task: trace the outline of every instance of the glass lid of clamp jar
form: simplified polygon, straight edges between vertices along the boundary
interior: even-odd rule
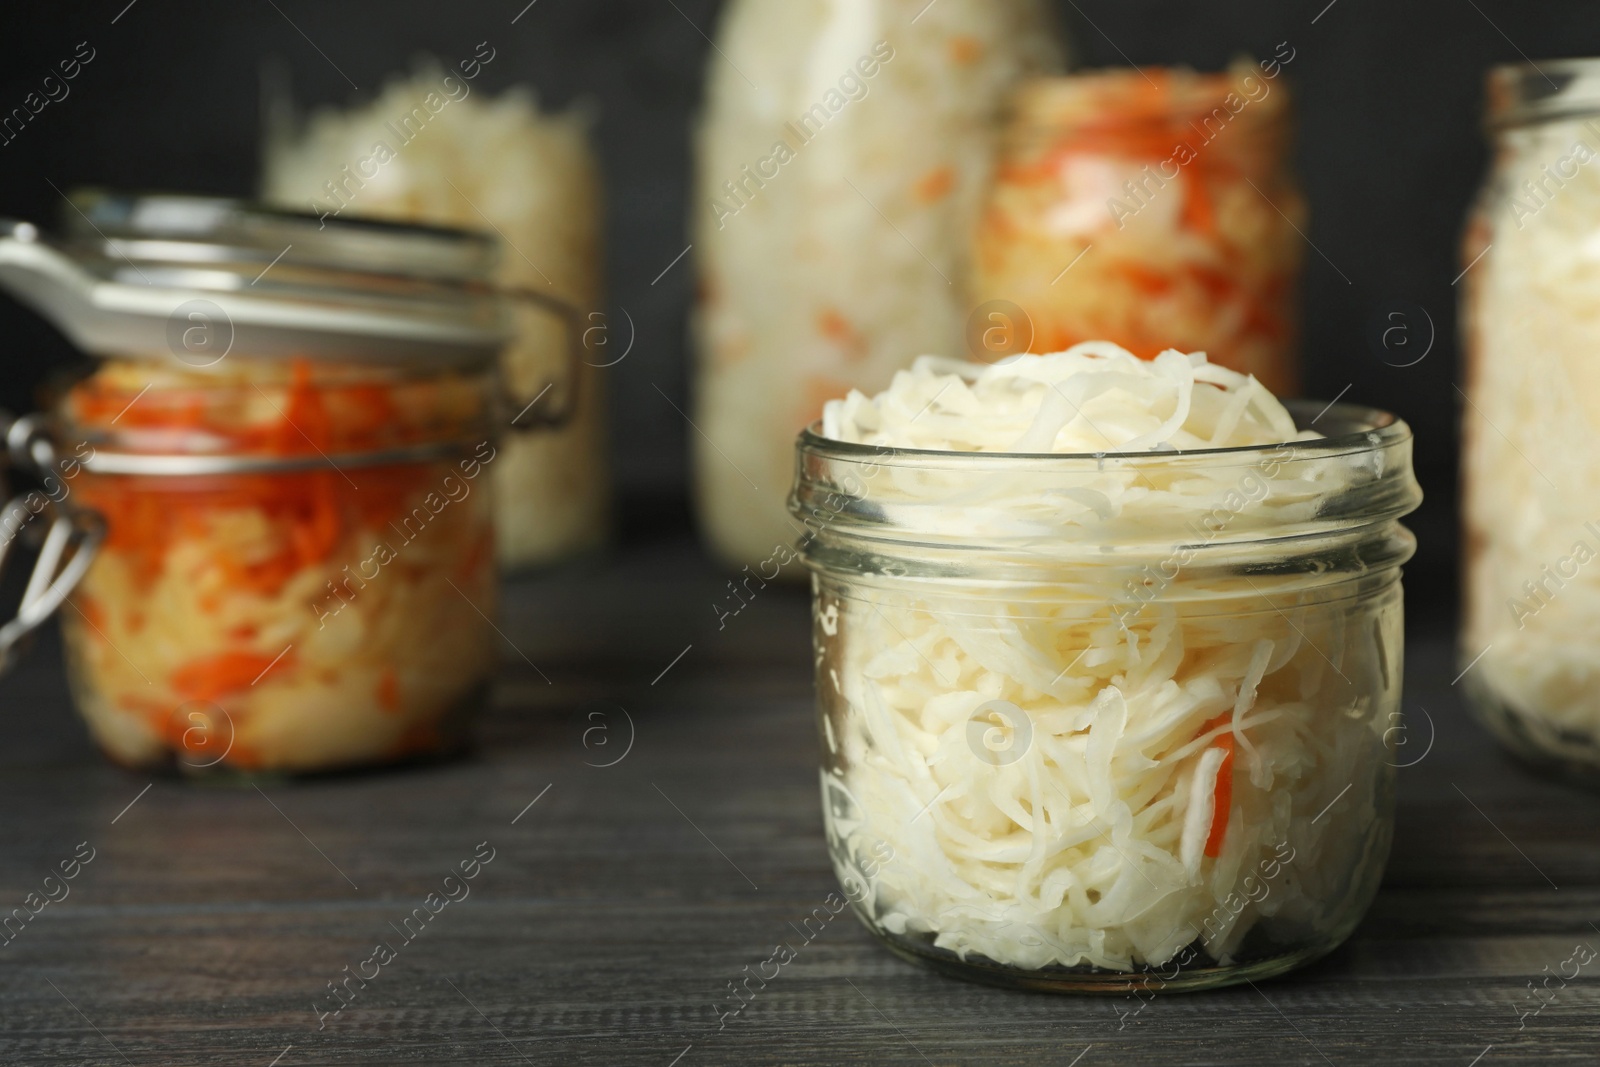
[[[201,772],[302,773],[437,755],[461,748],[494,666],[494,553],[488,477],[502,427],[561,426],[573,411],[582,329],[579,311],[543,294],[497,290],[489,282],[496,247],[491,237],[465,231],[301,215],[219,198],[91,192],[74,196],[74,222],[61,242],[48,241],[28,222],[0,222],[0,285],[50,319],[97,363],[49,412],[20,420],[12,433],[39,474],[57,478],[78,506],[103,516],[106,540],[69,600],[63,623],[73,697],[100,746],[119,763]],[[566,325],[568,374],[525,404],[505,394],[494,369],[517,300],[547,311]]]

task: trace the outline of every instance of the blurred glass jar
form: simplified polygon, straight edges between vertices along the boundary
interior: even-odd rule
[[[1419,504],[1407,425],[1372,409],[1290,403],[1300,426],[1314,419],[1329,437],[1255,448],[1078,456],[879,449],[802,434],[791,514],[812,533],[802,550],[811,570],[825,832],[836,872],[860,919],[896,953],[959,977],[1066,993],[1208,988],[1281,973],[1328,953],[1352,933],[1377,891],[1392,838],[1403,647],[1401,569],[1415,542],[1398,520]]]
[[[1459,655],[1470,706],[1507,747],[1524,758],[1600,781],[1600,561],[1600,459],[1594,446],[1600,431],[1600,306],[1600,120],[1600,59],[1570,59],[1494,68],[1488,78],[1487,122],[1493,149],[1492,166],[1469,217],[1462,249],[1463,443],[1464,612]]]
[[[508,331],[507,297],[488,285],[496,248],[489,238],[461,231],[316,219],[205,198],[90,194],[76,198],[97,238],[54,248],[24,223],[0,240],[0,283],[44,312],[101,363],[46,416],[21,420],[26,449],[40,468],[59,470],[73,501],[104,516],[107,540],[70,602],[63,627],[74,698],[101,747],[120,763],[186,770],[311,771],[391,761],[458,749],[494,669],[494,537],[488,477],[507,404],[494,364]],[[548,308],[569,325],[571,359],[579,358],[577,311],[551,301]],[[524,414],[556,426],[571,412],[536,404]]]
[[[793,466],[793,439],[828,399],[884,387],[909,353],[960,354],[969,308],[961,292],[974,222],[993,166],[997,124],[1006,92],[1021,78],[1062,69],[1062,49],[1045,0],[824,0],[739,0],[726,8],[708,73],[707,105],[697,138],[697,195],[692,224],[700,278],[693,324],[696,355],[692,441],[696,507],[702,532],[723,561],[755,567],[794,542],[797,531],[783,509]]]
[[[473,81],[493,61],[495,50],[486,44],[451,71],[424,64],[411,77],[392,79],[377,98],[345,109],[319,108],[302,127],[290,120],[288,100],[273,100],[263,158],[263,197],[289,210],[493,231],[504,243],[493,274],[498,286],[551,296],[583,310],[587,354],[579,367],[562,372],[574,411],[560,428],[541,426],[511,410],[494,471],[497,555],[506,569],[525,569],[558,563],[601,548],[608,534],[611,489],[604,369],[621,361],[632,347],[631,321],[611,323],[602,309],[603,183],[589,133],[593,117],[585,107],[557,113],[541,108],[531,90],[518,86],[493,99]],[[531,398],[547,383],[567,352],[562,324],[523,301],[512,305],[513,332],[500,357],[501,372],[516,394]]]
[[[1286,161],[1291,129],[1290,97],[1277,60],[1238,64],[1222,75],[1154,68],[1100,72],[1027,82],[1013,96],[995,181],[978,226],[971,287],[975,304],[991,314],[995,343],[975,346],[975,355],[996,358],[1019,351],[1055,352],[1089,339],[1108,339],[1148,359],[1166,348],[1206,352],[1212,362],[1254,375],[1276,395],[1296,395],[1298,296],[1306,207]]]
[[[378,762],[458,748],[495,665],[494,636],[485,619],[496,603],[491,496],[484,473],[495,458],[486,373],[403,375],[384,368],[345,369],[300,362],[210,374],[178,373],[142,361],[107,362],[66,397],[54,431],[60,442],[84,442],[89,450],[76,489],[80,502],[105,517],[110,536],[63,618],[73,696],[102,748],[125,765],[221,765],[248,770],[305,770]]]

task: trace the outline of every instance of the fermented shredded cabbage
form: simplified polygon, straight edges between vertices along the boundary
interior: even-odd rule
[[[1148,362],[1109,342],[1090,341],[1053,355],[1019,355],[995,364],[967,363],[934,356],[919,357],[909,370],[897,372],[889,389],[871,399],[857,390],[824,406],[823,436],[848,442],[930,450],[1047,453],[1089,453],[1255,446],[1320,436],[1298,431],[1290,414],[1256,379],[1208,362],[1205,355],[1166,351]]]

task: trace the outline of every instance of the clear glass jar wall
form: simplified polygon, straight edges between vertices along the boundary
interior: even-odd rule
[[[1517,755],[1597,780],[1600,771],[1600,573],[1600,462],[1594,446],[1600,430],[1600,300],[1600,257],[1600,121],[1600,60],[1586,59],[1497,68],[1490,74],[1488,115],[1494,163],[1468,221],[1462,254],[1464,369],[1463,452],[1464,613],[1459,652],[1464,685],[1478,717]]]
[[[488,372],[413,372],[312,362],[223,364],[211,372],[172,370],[152,361],[112,361],[74,388],[61,403],[56,437],[75,468],[68,484],[76,502],[105,516],[109,537],[63,615],[72,692],[98,743],[119,763],[194,771],[309,771],[398,760],[458,748],[493,668],[494,554],[490,477],[497,452],[488,426],[493,384]]]
[[[1333,437],[1265,448],[1160,456],[1020,456],[879,450],[804,436],[792,514],[812,532],[804,553],[812,570],[824,813],[834,867],[861,920],[896,952],[968,978],[1063,991],[1125,992],[1130,980],[1172,989],[1208,987],[1281,972],[1328,952],[1350,934],[1377,891],[1391,839],[1395,770],[1390,741],[1399,715],[1403,650],[1399,567],[1415,544],[1397,520],[1421,499],[1410,469],[1410,435],[1403,423],[1367,409],[1335,408],[1318,423]],[[1106,506],[1137,487],[1143,506]]]

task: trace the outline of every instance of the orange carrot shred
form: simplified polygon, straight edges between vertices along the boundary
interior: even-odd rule
[[[950,58],[957,64],[963,66],[969,66],[978,60],[983,55],[984,49],[982,42],[974,36],[962,34],[951,38],[949,45]]]
[[[214,701],[220,697],[248,688],[275,661],[273,656],[241,651],[228,651],[189,661],[172,672],[170,680],[173,689],[186,700]],[[289,666],[290,657],[285,655],[275,668],[281,670]]]
[[[1233,766],[1236,743],[1236,734],[1230,731],[1219,736],[1208,746],[1224,750],[1223,759],[1218,769],[1213,801],[1213,811],[1210,829],[1204,850],[1205,857],[1217,858],[1220,854],[1230,815],[1233,789]],[[1225,713],[1202,724],[1197,736],[1201,736],[1231,721],[1232,713]]]
[[[390,668],[386,668],[380,677],[376,692],[376,697],[379,704],[384,710],[393,713],[398,713],[401,709],[401,702],[399,684],[394,671]]]
[[[932,204],[946,197],[955,185],[955,172],[950,166],[946,165],[932,170],[917,181],[913,187],[914,196],[923,204]]]

